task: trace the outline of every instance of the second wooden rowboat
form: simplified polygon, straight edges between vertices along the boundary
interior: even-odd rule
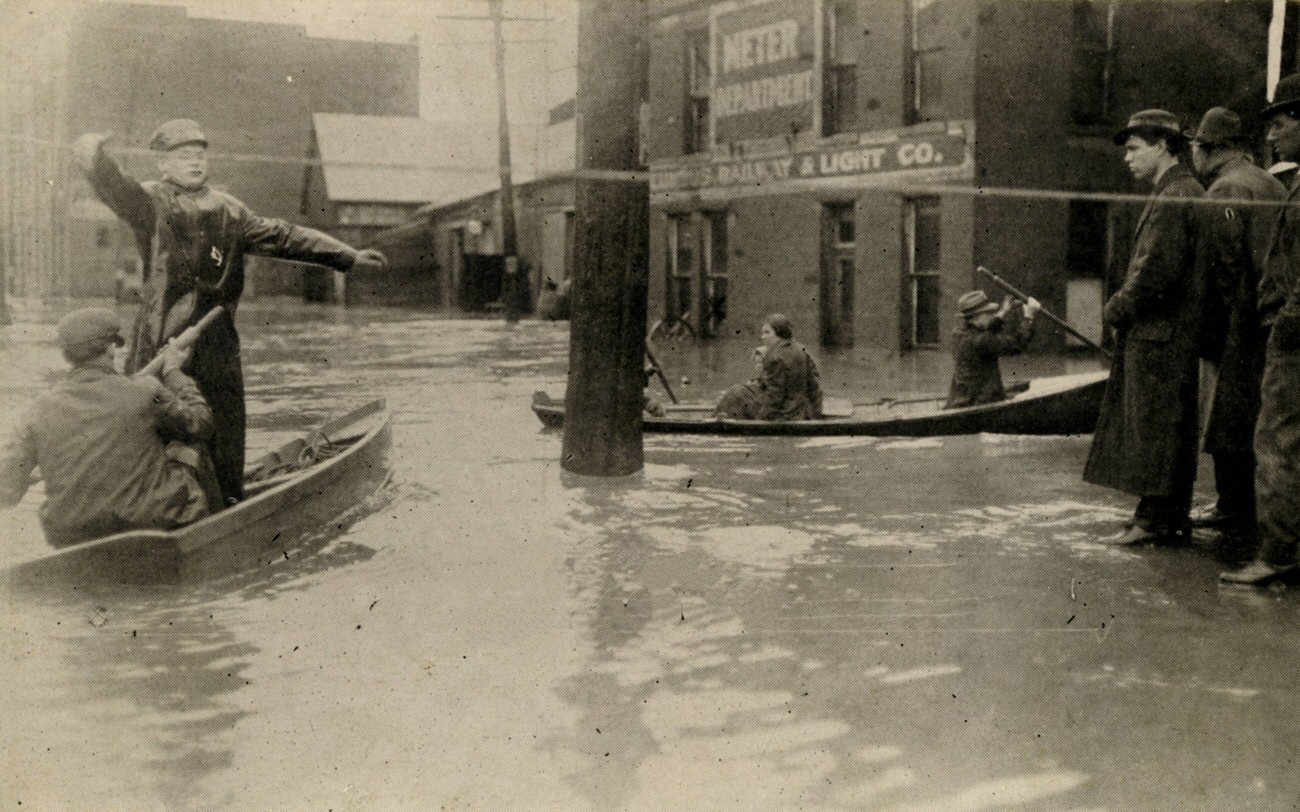
[[[1108,373],[1100,371],[1034,379],[1016,390],[1008,399],[996,403],[944,410],[945,396],[884,400],[868,404],[850,404],[839,399],[827,399],[827,417],[814,420],[776,421],[727,419],[713,415],[713,403],[682,403],[667,406],[664,417],[645,416],[643,422],[645,432],[739,435],[848,436],[908,436],[921,437],[980,433],[1062,435],[1091,433],[1096,423]],[[540,391],[534,395],[532,409],[546,428],[557,428],[563,425],[565,404]]]

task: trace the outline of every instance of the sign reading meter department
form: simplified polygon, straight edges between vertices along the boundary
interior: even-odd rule
[[[816,3],[774,1],[743,5],[726,3],[713,7],[713,85],[710,103],[714,143],[777,137],[813,128],[818,100],[815,76],[816,54]]]

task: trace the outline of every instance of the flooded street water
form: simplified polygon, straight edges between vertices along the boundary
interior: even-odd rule
[[[544,431],[527,407],[535,389],[563,392],[568,342],[566,323],[435,320],[411,311],[321,308],[254,300],[240,309],[254,452],[379,394],[395,409],[392,484],[335,525],[285,548],[258,569],[172,586],[7,592],[0,644],[5,759],[0,766],[0,808],[48,810],[907,810],[1280,810],[1300,805],[1297,732],[1300,727],[1300,596],[1219,585],[1213,536],[1191,550],[1118,550],[1093,543],[1127,519],[1133,500],[1080,482],[1088,437],[724,438],[647,435],[645,472],[616,482],[572,477],[559,469],[561,435]],[[4,327],[3,427],[60,361],[49,324]],[[827,358],[822,365],[828,393],[869,396],[942,384],[943,360],[862,371],[875,361]],[[690,397],[707,397],[748,373],[743,343],[732,356],[667,347],[661,358]],[[7,516],[6,548],[31,553],[34,498]],[[1060,360],[1006,369],[1009,376]]]

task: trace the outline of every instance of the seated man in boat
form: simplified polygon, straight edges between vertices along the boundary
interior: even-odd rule
[[[12,507],[22,499],[38,466],[45,482],[46,500],[38,512],[49,544],[59,548],[128,529],[177,527],[206,516],[221,504],[214,474],[202,442],[213,432],[212,412],[191,378],[180,370],[190,353],[169,343],[163,350],[160,378],[118,374],[114,364],[116,350],[125,344],[116,314],[104,308],[86,308],[69,313],[57,325],[57,338],[71,371],[49,391],[37,398],[0,451],[0,507]]]
[[[789,318],[780,314],[772,314],[764,323],[761,330],[762,345],[755,350],[754,360],[759,376],[751,381],[733,386],[723,395],[715,409],[715,415],[734,419],[785,420],[815,419],[822,416],[823,402],[818,367],[803,345],[793,340],[793,328]]]
[[[983,291],[977,290],[962,295],[957,303],[963,321],[953,337],[954,370],[946,408],[955,408],[996,402],[1006,399],[999,366],[999,356],[1019,353],[1027,347],[1033,335],[1033,319],[1042,306],[1035,298],[1029,298],[1023,308],[1023,314],[1012,329],[1005,329],[1006,319],[1014,305],[1008,297],[1001,306],[991,301]]]

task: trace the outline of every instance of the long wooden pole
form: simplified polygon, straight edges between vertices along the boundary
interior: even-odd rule
[[[504,267],[502,294],[505,318],[511,322],[519,320],[521,310],[520,295],[522,288],[518,264],[516,227],[514,209],[510,139],[507,110],[507,93],[505,79],[505,49],[502,29],[503,15],[503,0],[492,0],[490,4],[494,36],[494,58],[497,89],[501,227],[502,248]]]
[[[568,386],[566,394],[562,465],[568,472],[598,476],[625,476],[643,469],[642,431],[649,240],[649,185],[600,177],[602,170],[639,170],[638,128],[640,104],[646,98],[648,14],[646,0],[585,0],[578,4],[577,139],[578,178],[576,184],[574,261]]]
[[[1060,318],[1044,307],[1039,311],[1045,316],[1059,326],[1068,333],[1094,349],[1110,358],[1110,352]],[[1029,297],[1014,286],[993,272],[980,265],[976,270],[985,275],[1006,292],[1023,303],[1027,301]]]
[[[182,349],[192,346],[203,332],[225,312],[225,307],[218,305],[210,310],[197,322],[185,330],[172,340]],[[139,377],[150,375],[155,375],[162,369],[162,357],[160,353],[144,366],[134,373],[134,376]]]

